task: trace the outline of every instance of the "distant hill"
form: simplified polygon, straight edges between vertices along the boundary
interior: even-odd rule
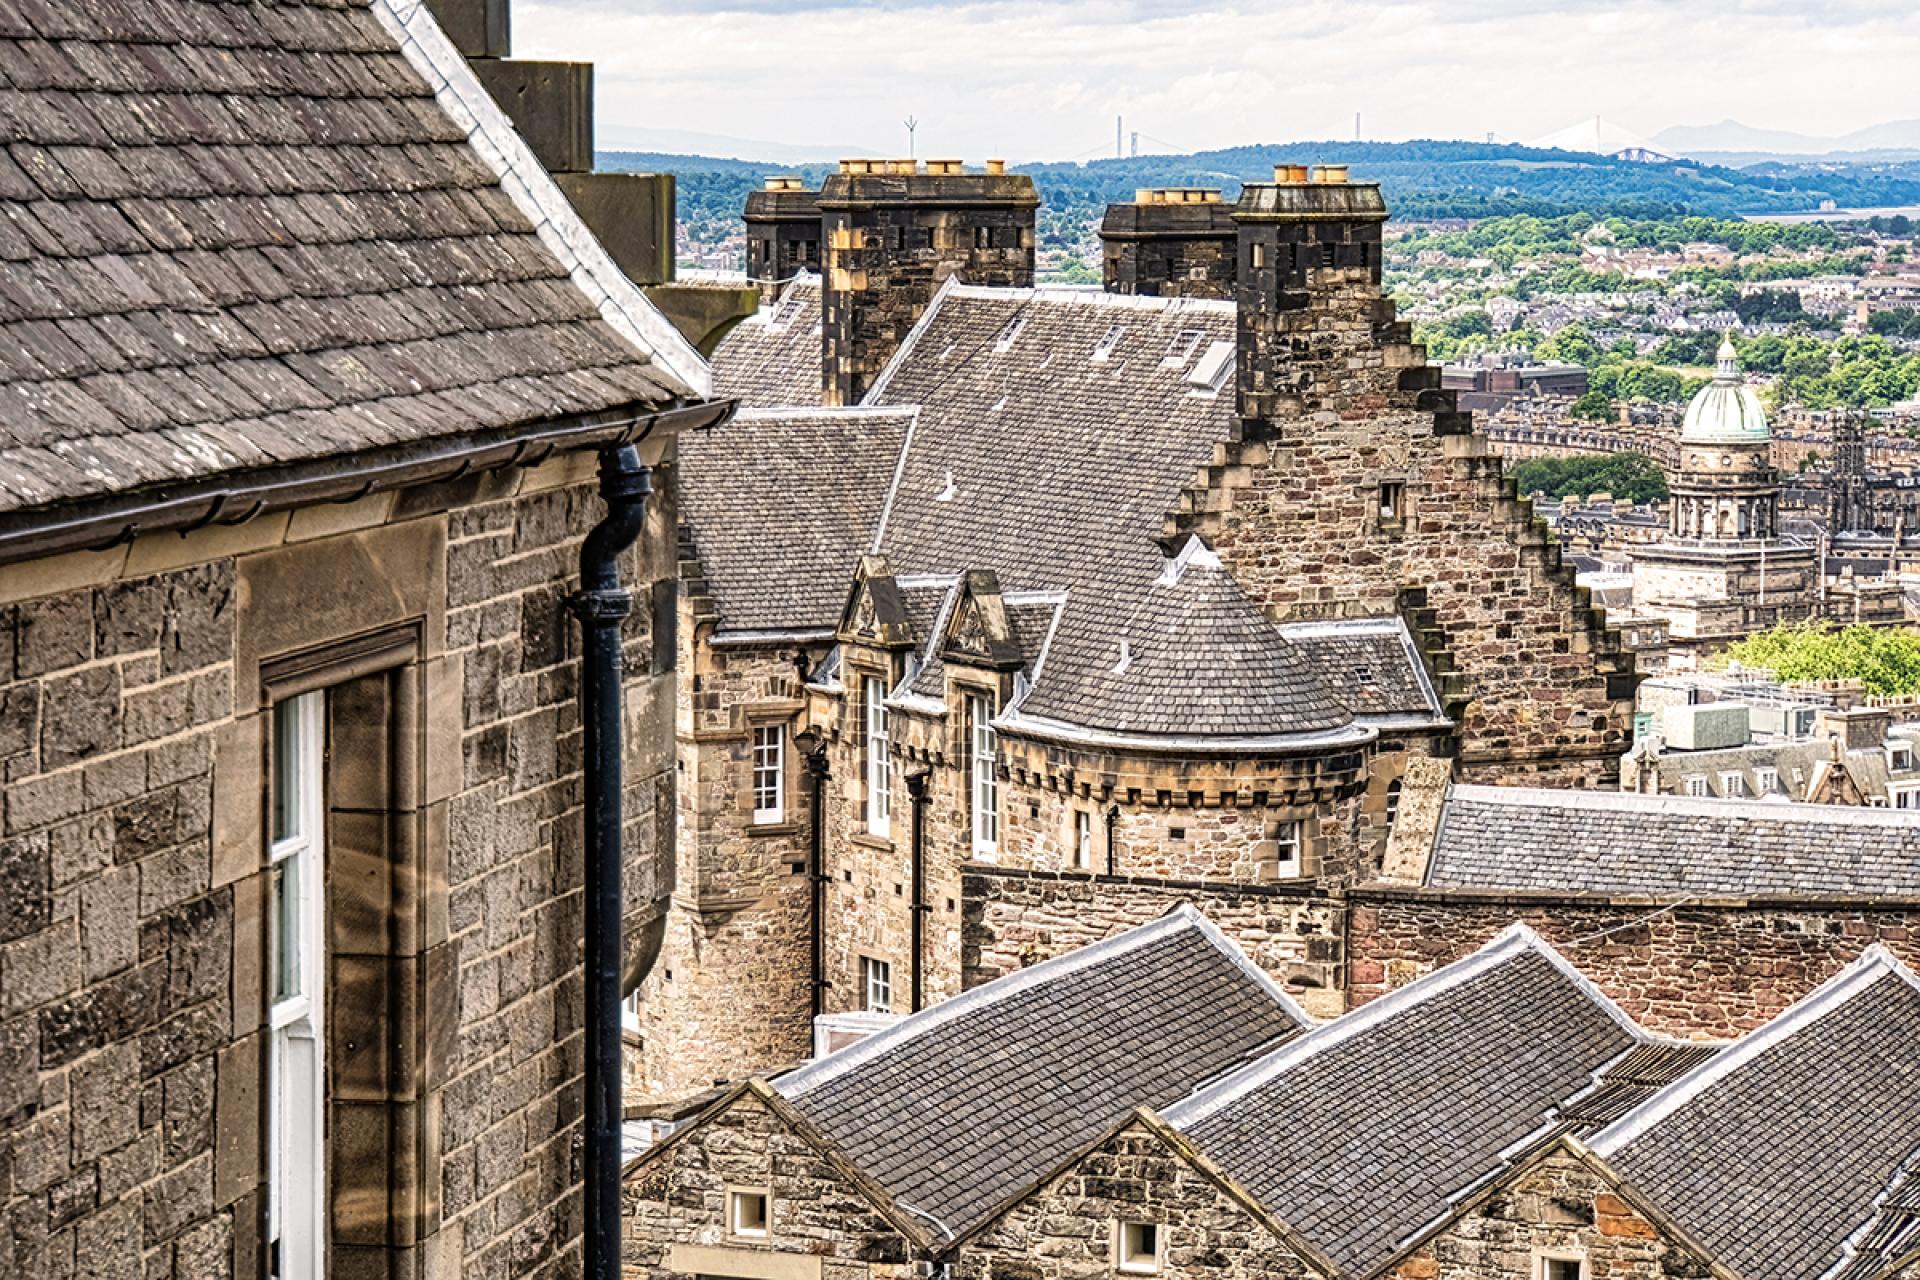
[[[1789,131],[1754,128],[1732,120],[1701,126],[1676,126],[1655,134],[1654,141],[1670,151],[1708,161],[1719,155],[1748,155],[1758,157],[1824,157],[1863,153],[1920,152],[1920,118],[1880,123],[1842,135],[1820,136]]]
[[[1159,155],[1076,163],[1018,164],[1018,170],[1033,175],[1045,203],[1040,216],[1042,244],[1083,245],[1107,203],[1128,200],[1139,186],[1216,185],[1232,200],[1243,182],[1270,180],[1273,163],[1350,162],[1355,178],[1380,181],[1395,216],[1402,219],[1470,218],[1516,214],[1552,216],[1583,210],[1597,215],[1658,216],[1687,213],[1715,216],[1816,210],[1828,199],[1845,208],[1920,204],[1920,174],[1794,167],[1777,172],[1736,170],[1686,161],[1648,165],[1599,155],[1511,145],[1445,141],[1359,143],[1347,141],[1248,146],[1184,155]],[[814,184],[833,167],[827,164],[794,165],[649,152],[607,152],[598,159],[601,168],[671,172],[677,175],[681,217],[697,241],[714,244],[737,231],[745,196],[766,173],[797,171]]]

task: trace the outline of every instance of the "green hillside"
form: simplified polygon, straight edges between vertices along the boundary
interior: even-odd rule
[[[1686,162],[1651,165],[1592,155],[1497,144],[1421,141],[1404,143],[1325,142],[1235,148],[1178,156],[1145,156],[1078,163],[1021,164],[1018,169],[1033,176],[1045,201],[1039,221],[1043,244],[1066,246],[1084,243],[1108,202],[1128,200],[1137,186],[1218,185],[1231,200],[1245,180],[1269,180],[1274,162],[1346,161],[1359,179],[1379,181],[1397,218],[1421,220],[1524,214],[1551,216],[1573,212],[1638,217],[1691,213],[1725,217],[1751,213],[1813,211],[1828,199],[1843,207],[1920,204],[1920,171],[1824,171],[1804,167],[1738,170]],[[744,196],[767,172],[798,172],[814,184],[831,168],[826,165],[798,166],[658,153],[612,152],[600,155],[600,167],[617,170],[674,172],[678,179],[680,216],[698,242],[715,243],[738,231]]]

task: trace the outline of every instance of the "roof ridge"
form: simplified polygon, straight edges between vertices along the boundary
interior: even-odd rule
[[[1028,286],[1011,286],[963,283],[953,276],[955,296],[984,300],[1006,300],[1059,302],[1099,307],[1108,309],[1157,311],[1175,314],[1185,311],[1230,315],[1235,314],[1235,305],[1231,300],[1137,294],[1121,294],[1108,292],[1095,286],[1076,286],[1057,284],[1039,284]]]
[[[1534,787],[1512,787],[1457,783],[1449,787],[1449,797],[1510,807],[1543,806],[1648,813],[1669,813],[1723,818],[1793,822],[1802,826],[1808,822],[1893,828],[1912,828],[1920,839],[1920,825],[1901,811],[1870,807],[1796,803],[1789,808],[1760,799],[1706,798],[1618,791],[1579,791]]]
[[[1894,977],[1920,993],[1920,978],[1883,945],[1877,943],[1819,987],[1765,1024],[1673,1081],[1587,1141],[1588,1147],[1603,1157],[1612,1157],[1629,1143],[1646,1134],[1703,1091],[1778,1044],[1787,1041],[1886,978]]]
[[[1048,981],[1073,974],[1187,928],[1207,925],[1204,917],[1190,903],[1182,902],[1164,915],[1136,927],[1007,974],[902,1019],[890,1027],[781,1076],[773,1085],[785,1098],[794,1099],[909,1040],[985,1006],[989,1006]],[[1200,927],[1199,932],[1211,942],[1223,936]]]
[[[1472,954],[1425,975],[1323,1025],[1262,1058],[1217,1078],[1160,1114],[1171,1124],[1183,1129],[1211,1115],[1295,1065],[1395,1018],[1405,1007],[1421,1004],[1529,951],[1553,951],[1536,932],[1522,922],[1514,922]]]
[[[595,308],[604,322],[642,351],[696,398],[712,398],[710,365],[628,277],[589,228],[429,10],[426,0],[370,0],[370,7],[412,69],[425,81],[440,108],[467,136],[468,148],[497,179],[502,190],[532,225],[541,241],[567,271],[572,284]]]

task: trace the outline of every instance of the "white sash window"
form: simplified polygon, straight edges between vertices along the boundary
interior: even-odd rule
[[[280,702],[272,711],[272,805],[267,894],[269,1017],[269,1230],[271,1274],[279,1280],[320,1280],[325,1274],[324,1188],[325,1170],[323,995],[325,987],[323,936],[324,771],[325,767],[324,694],[316,691]]]
[[[970,746],[972,840],[973,852],[983,857],[991,858],[997,854],[998,824],[996,761],[997,757],[997,737],[991,723],[994,712],[992,698],[976,694],[967,697]]]
[[[885,705],[886,684],[881,678],[868,677],[862,682],[865,720],[865,754],[867,801],[867,826],[870,834],[883,837],[890,836],[890,801],[891,771],[888,710]]]

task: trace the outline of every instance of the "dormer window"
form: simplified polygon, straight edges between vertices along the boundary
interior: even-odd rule
[[[1161,1233],[1159,1224],[1150,1222],[1125,1222],[1120,1225],[1116,1238],[1116,1270],[1129,1274],[1156,1274],[1160,1269],[1160,1253]]]
[[[1104,362],[1108,360],[1124,334],[1126,326],[1118,325],[1111,325],[1094,349],[1090,357],[1093,362]]]
[[[1890,769],[1897,772],[1908,771],[1914,769],[1914,750],[1911,742],[1888,742],[1887,749]]]

